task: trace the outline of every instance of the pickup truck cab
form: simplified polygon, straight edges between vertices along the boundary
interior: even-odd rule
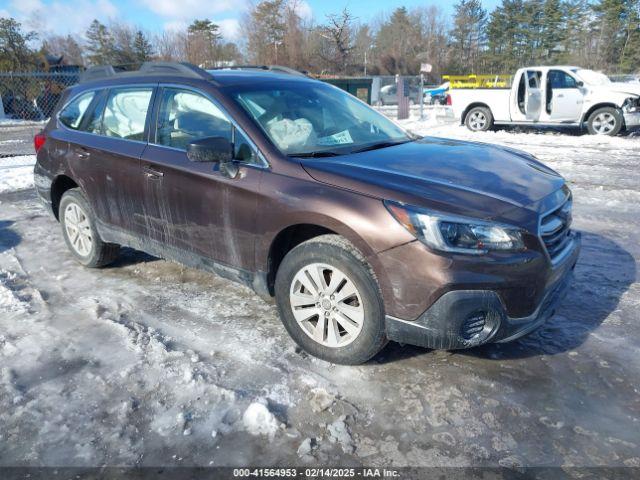
[[[624,130],[640,125],[640,87],[632,84],[611,82],[604,74],[590,70],[569,66],[543,66],[523,68],[517,71],[509,88],[451,89],[449,102],[455,114],[472,131],[487,131],[495,125],[522,125],[586,127],[590,134],[596,134],[614,136]]]

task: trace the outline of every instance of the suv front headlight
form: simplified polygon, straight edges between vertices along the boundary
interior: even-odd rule
[[[520,251],[524,249],[522,230],[516,227],[457,216],[449,215],[387,201],[385,205],[394,218],[421,241],[433,249],[448,252],[472,254],[485,254],[491,251]]]

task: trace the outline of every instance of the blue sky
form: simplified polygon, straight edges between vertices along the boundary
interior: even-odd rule
[[[0,16],[12,16],[20,20],[27,27],[43,33],[66,33],[84,32],[94,17],[106,23],[111,19],[125,20],[150,31],[156,31],[184,26],[195,18],[208,18],[221,25],[222,32],[228,39],[233,40],[241,34],[240,22],[247,5],[245,0],[56,0],[0,0]],[[368,21],[382,13],[388,13],[403,5],[408,7],[438,5],[448,14],[452,13],[454,2],[446,2],[434,0],[414,0],[373,2],[369,0],[298,0],[300,13],[307,18],[313,18],[317,22],[322,22],[327,14],[338,12],[346,7],[362,22]],[[490,11],[500,0],[484,0],[483,5]]]

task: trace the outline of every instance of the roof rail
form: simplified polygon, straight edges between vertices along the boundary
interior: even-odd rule
[[[153,74],[165,74],[185,76],[196,78],[210,78],[210,74],[204,70],[194,65],[187,62],[166,62],[146,62],[142,64],[139,71],[140,73]]]
[[[299,71],[289,67],[277,65],[236,65],[230,66],[216,67],[208,70],[261,70],[270,71],[278,73],[284,73],[299,76],[308,76],[306,72]]]
[[[116,75],[116,72],[113,66],[109,65],[105,65],[103,66],[96,66],[90,67],[81,74],[80,79],[80,83],[86,82],[103,78],[111,77]]]
[[[83,72],[80,79],[80,83],[84,83],[89,81],[108,78],[118,75],[168,75],[188,77],[192,78],[211,79],[211,74],[196,66],[186,62],[146,62],[141,65],[140,70],[125,70],[124,68],[110,65],[93,66]]]

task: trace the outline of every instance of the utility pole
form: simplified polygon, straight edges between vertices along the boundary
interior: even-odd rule
[[[364,75],[366,78],[367,74],[367,50],[365,50],[364,55]]]

